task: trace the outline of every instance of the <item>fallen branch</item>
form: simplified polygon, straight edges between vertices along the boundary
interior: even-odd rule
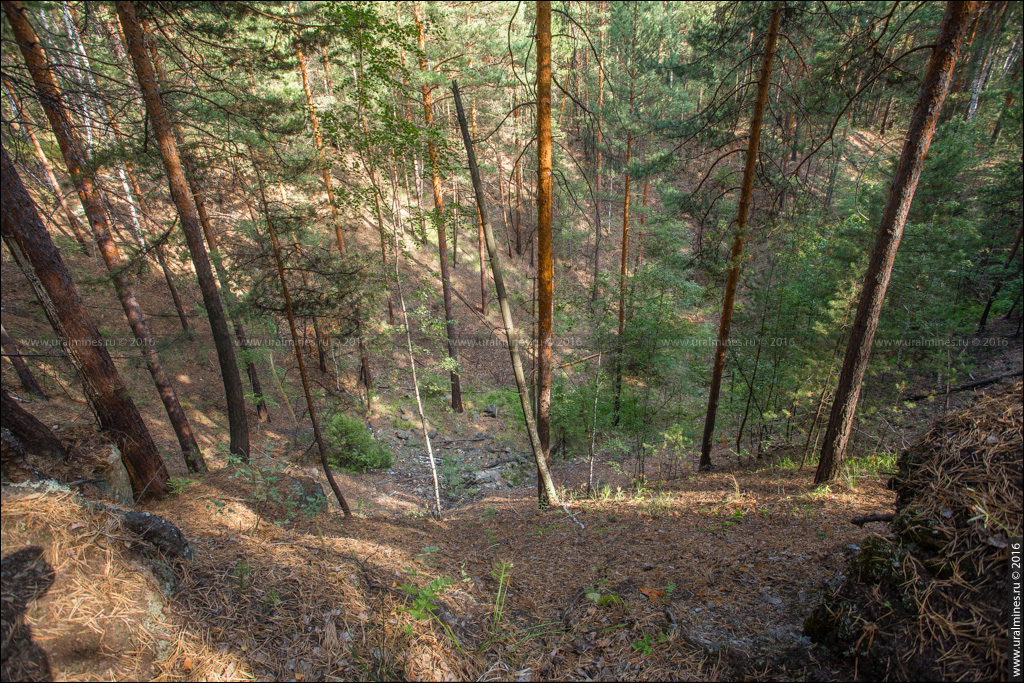
[[[998,382],[1005,379],[1021,376],[1024,372],[1024,370],[1018,370],[1018,371],[984,379],[971,382],[951,388],[946,391],[939,390],[917,394],[907,397],[901,400],[908,401],[915,401],[932,398],[947,393],[955,393],[985,386]]]
[[[856,525],[861,526],[867,523],[876,522],[890,522],[894,519],[895,513],[875,513],[873,514],[861,515],[854,517],[850,522]]]
[[[581,530],[585,530],[584,524],[577,519],[575,515],[570,512],[564,503],[562,506],[563,511],[575,522],[580,526]]]

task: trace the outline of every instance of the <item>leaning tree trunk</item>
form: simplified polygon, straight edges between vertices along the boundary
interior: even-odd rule
[[[144,34],[133,4],[130,0],[121,0],[116,4],[128,52],[131,57],[138,82],[167,173],[170,189],[190,251],[208,315],[217,352],[227,400],[230,437],[229,451],[247,462],[249,455],[249,433],[242,384],[223,306],[211,268],[209,257],[204,244],[198,214],[191,198],[169,118],[160,96],[152,63],[146,51]]]
[[[434,210],[438,239],[439,258],[446,325],[448,358],[457,363],[457,355],[455,341],[455,326],[448,258],[446,233],[444,223],[442,189],[438,166],[439,162],[436,146],[433,141],[428,141],[428,155],[430,160],[434,203]],[[453,368],[450,373],[451,399],[451,407],[457,413],[463,412],[460,377],[457,371]],[[429,71],[424,51],[425,47],[425,33],[418,6],[414,6],[414,15],[419,31],[420,67],[421,71]],[[433,106],[430,85],[424,84],[422,88],[425,125],[430,128],[433,121]]]
[[[537,427],[545,468],[550,468],[550,429],[553,297],[552,220],[552,148],[551,125],[551,3],[543,0],[537,3],[536,39],[537,59],[537,196],[538,258],[537,284],[538,292]],[[547,504],[542,466],[538,462],[538,499],[542,507]]]
[[[951,76],[976,3],[972,1],[948,3],[938,37],[930,59],[920,95],[912,115],[905,142],[889,193],[867,271],[858,307],[854,319],[814,481],[817,485],[831,480],[839,470],[852,428],[860,391],[889,281],[909,210],[924,163],[924,159],[937,124],[943,103],[949,91]]]
[[[88,171],[82,145],[63,103],[62,95],[33,29],[22,12],[13,7],[18,3],[5,3],[4,7],[33,78],[38,96],[63,156],[70,176],[78,192],[79,198],[85,210],[101,255],[106,266],[130,327],[143,355],[182,451],[189,470],[195,472],[205,471],[206,467],[188,419],[162,366],[151,331],[127,277],[120,253],[111,234],[107,215],[99,196],[99,189]]]
[[[453,90],[462,133],[467,152],[469,167],[477,201],[478,209],[490,260],[492,275],[498,300],[526,427],[544,490],[549,504],[559,505],[557,494],[533,417],[530,402],[529,391],[521,359],[518,336],[515,330],[504,282],[499,249],[495,240],[484,197],[484,191],[477,164],[475,152],[467,127],[457,84],[453,80]]]
[[[69,226],[76,240],[85,254],[91,257],[91,250],[82,225],[65,198],[51,165],[35,134],[33,126],[9,82],[6,78],[3,78],[3,84],[8,94],[12,108],[21,121],[39,160],[53,192],[68,221]]]
[[[26,410],[16,401],[8,395],[7,391],[0,389],[0,420],[3,426],[3,430],[17,439],[19,445],[25,452],[44,456],[54,460],[63,461],[67,460],[68,454],[66,449],[61,442],[45,424]]]
[[[768,97],[772,63],[777,41],[783,5],[780,0],[774,7],[767,33],[754,109],[751,120],[738,212],[737,225],[732,246],[730,265],[714,360],[712,381],[703,436],[699,469],[705,471],[711,468],[711,449],[732,316],[747,227],[756,168],[762,123]]]
[[[290,294],[279,244],[269,210],[262,178],[251,146],[249,152],[257,179],[265,221],[270,236],[279,278],[285,303],[286,312],[308,410],[312,424],[322,466],[330,486],[346,516],[351,516],[351,510],[342,492],[333,475],[328,461],[318,418],[310,390],[301,346],[299,342]]]
[[[2,235],[12,254],[26,270],[34,275],[30,280],[49,320],[82,381],[86,397],[94,411],[102,428],[115,436],[137,501],[146,496],[159,497],[167,492],[168,474],[156,445],[117,370],[60,254],[45,229],[36,207],[20,179],[5,149],[2,149],[2,164]],[[15,3],[3,3],[5,8],[19,15],[23,10]]]
[[[15,342],[9,335],[5,327],[0,324],[0,340],[4,354],[8,357],[15,371],[24,390],[35,395],[44,400],[48,400],[48,398],[32,374],[24,360]]]

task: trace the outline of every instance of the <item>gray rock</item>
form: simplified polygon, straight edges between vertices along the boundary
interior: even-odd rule
[[[412,433],[403,431],[398,431],[395,435],[397,439],[404,440],[408,440],[412,438]]]
[[[496,418],[498,417],[498,405],[487,405],[484,409],[484,414],[489,417]]]
[[[469,479],[475,484],[497,484],[499,485],[504,483],[501,470],[496,468],[474,471],[469,475]]]
[[[120,450],[116,446],[110,445],[111,453],[105,460],[101,477],[103,481],[99,483],[99,488],[119,504],[129,506],[134,505],[135,501],[129,477],[123,462]]]
[[[774,597],[769,594],[766,589],[762,587],[760,590],[763,596],[762,602],[768,603],[772,605],[778,606],[783,604],[783,600]]]

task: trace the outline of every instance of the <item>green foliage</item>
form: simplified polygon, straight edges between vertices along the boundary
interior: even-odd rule
[[[464,489],[466,484],[463,474],[463,466],[460,458],[454,454],[447,452],[442,457],[438,470],[440,475],[440,483],[444,489],[453,493],[457,494]]]
[[[188,487],[194,483],[189,477],[176,476],[168,478],[168,486],[172,495],[178,495],[184,492]]]
[[[404,610],[412,616],[416,621],[425,621],[437,618],[438,606],[436,602],[439,596],[443,594],[449,585],[453,584],[454,580],[443,577],[437,577],[426,586],[420,588],[411,583],[398,586],[399,589],[407,594]],[[407,627],[407,631],[411,633],[411,627]]]
[[[379,469],[389,469],[392,465],[394,455],[387,445],[375,439],[361,420],[338,412],[324,424],[324,435],[328,452],[328,458],[332,465],[356,472],[366,472]]]
[[[497,582],[498,586],[496,594],[492,613],[491,626],[492,632],[496,632],[500,629],[502,624],[507,596],[507,591],[510,580],[510,575],[514,564],[510,561],[502,560],[497,563],[491,573]]]

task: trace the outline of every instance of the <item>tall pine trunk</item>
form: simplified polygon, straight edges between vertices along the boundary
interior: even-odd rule
[[[537,3],[536,38],[537,60],[537,189],[538,263],[537,280],[538,312],[537,409],[538,415],[537,428],[546,468],[550,466],[550,430],[553,298],[552,219],[552,142],[551,119],[551,2],[542,0]],[[540,463],[538,463],[538,497],[542,506],[546,504],[547,492]]]
[[[712,380],[703,436],[699,469],[705,471],[711,468],[711,448],[720,393],[735,297],[746,234],[756,168],[762,123],[768,97],[772,64],[784,5],[780,0],[774,7],[765,41],[765,45],[754,109],[751,120],[738,212],[737,225],[732,246],[730,264],[714,360]]]
[[[442,183],[438,167],[439,161],[436,146],[431,140],[428,144],[428,155],[430,162],[435,216],[438,239],[438,246],[446,327],[448,356],[452,362],[457,362],[457,354],[455,342],[455,326],[448,258],[448,250],[444,220]],[[451,407],[457,413],[463,413],[460,376],[453,368],[450,373],[451,399]],[[428,71],[425,53],[425,31],[418,4],[414,8],[414,17],[419,30],[420,70],[424,72]],[[433,122],[433,105],[430,85],[424,84],[422,88],[425,125],[429,129]]]
[[[948,3],[938,37],[930,59],[920,95],[912,115],[905,142],[889,193],[851,330],[814,481],[818,484],[830,481],[839,471],[852,428],[862,384],[886,291],[908,214],[928,149],[950,86],[951,76],[976,3],[972,1]]]
[[[118,445],[136,499],[161,496],[167,492],[168,474],[156,445],[117,370],[60,254],[45,229],[36,207],[20,179],[6,151],[0,151],[0,188],[2,192],[0,231],[13,256],[31,277],[30,281],[49,320],[80,377],[86,397],[102,428],[112,434]],[[19,14],[23,11],[18,3],[4,2],[4,10]]]
[[[136,76],[167,174],[171,193],[192,258],[208,315],[224,384],[228,410],[230,439],[229,451],[247,462],[249,455],[249,432],[244,400],[244,394],[227,320],[204,243],[198,214],[190,193],[168,115],[160,96],[152,63],[146,50],[143,30],[135,11],[134,3],[129,0],[120,0],[116,5],[127,49],[133,63]]]

